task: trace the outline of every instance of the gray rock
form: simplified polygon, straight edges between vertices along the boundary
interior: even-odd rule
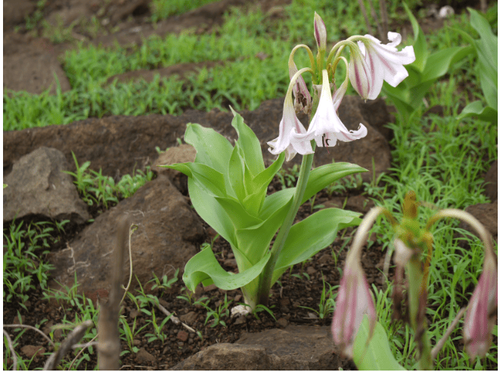
[[[131,222],[138,227],[131,237],[133,269],[133,274],[144,286],[153,276],[153,271],[159,278],[166,274],[172,276],[178,267],[182,271],[187,261],[197,253],[196,244],[203,240],[204,232],[201,221],[189,206],[186,200],[164,175],[147,183],[132,196],[122,201],[117,205],[96,218],[94,223],[83,230],[74,241],[70,242],[67,249],[51,254],[48,260],[55,265],[51,278],[64,285],[72,286],[75,272],[76,272],[80,291],[92,299],[96,294],[106,296],[110,288],[108,281],[116,232],[116,223],[120,216],[128,215]],[[129,279],[129,260],[128,255],[123,269],[125,274],[124,285]],[[52,281],[51,286],[57,288],[57,284]],[[132,285],[137,286],[136,279]]]
[[[68,164],[63,154],[58,149],[41,147],[31,153],[21,158],[13,166],[12,172],[4,178],[4,183],[8,185],[3,194],[4,205],[4,212],[3,216],[4,222],[30,215],[43,215],[58,220],[69,219],[79,224],[86,222],[90,217],[85,203],[80,200],[71,176],[61,171],[68,170]]]
[[[213,345],[188,358],[174,367],[173,370],[193,370],[197,369],[214,370],[248,369],[291,370],[313,370],[345,368],[349,362],[341,359],[333,352],[334,348],[331,338],[328,333],[329,327],[289,326],[285,329],[272,329],[257,333],[246,333],[234,344],[219,344]]]

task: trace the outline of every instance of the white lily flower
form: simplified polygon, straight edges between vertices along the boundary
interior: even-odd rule
[[[322,70],[323,78],[320,98],[316,113],[311,122],[308,130],[306,134],[293,133],[293,137],[297,140],[310,140],[315,139],[318,146],[334,147],[338,141],[348,142],[365,137],[368,133],[366,128],[362,123],[357,131],[349,131],[341,121],[336,112],[345,92],[347,88],[347,82],[346,80],[336,92],[333,100],[331,94],[327,70]]]
[[[395,87],[408,76],[408,72],[403,65],[412,64],[415,60],[415,54],[412,46],[408,46],[399,51],[395,47],[401,43],[401,34],[389,31],[388,36],[390,43],[383,45],[381,41],[370,35],[365,35],[358,43],[360,54],[353,50],[351,54],[352,57],[349,66],[349,77],[355,90],[365,99],[376,99],[381,91],[384,80],[393,87]]]
[[[296,112],[302,111],[307,114],[309,114],[311,110],[312,104],[312,100],[311,95],[309,91],[305,82],[304,78],[300,75],[297,79],[295,84],[292,85],[293,93],[295,98],[294,105]],[[298,71],[295,63],[294,63],[292,59],[289,63],[289,75],[291,80]]]
[[[285,151],[287,161],[290,161],[298,152],[302,155],[310,154],[314,153],[309,140],[305,139],[299,139],[292,137],[292,133],[306,134],[306,130],[296,115],[293,104],[290,90],[289,89],[290,94],[287,93],[284,104],[283,117],[279,126],[279,136],[275,139],[269,142],[268,143],[270,152],[275,155],[279,155],[281,152]]]

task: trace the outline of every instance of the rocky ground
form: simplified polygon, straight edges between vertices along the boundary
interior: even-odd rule
[[[349,233],[339,236],[331,246],[284,275],[272,291],[270,306],[273,316],[264,311],[253,317],[223,317],[226,326],[205,322],[207,309],[178,297],[187,295],[181,279],[166,289],[152,288],[151,273],[171,278],[204,243],[211,243],[221,265],[226,270],[236,270],[234,257],[228,244],[203,222],[191,207],[185,177],[155,165],[193,160],[193,150],[185,145],[178,147],[177,138],[182,138],[187,123],[192,122],[213,128],[233,142],[237,135],[230,125],[232,114],[215,110],[208,113],[189,110],[180,116],[152,115],[139,117],[117,116],[94,118],[64,126],[38,128],[3,133],[4,182],[10,186],[4,190],[4,229],[15,219],[23,222],[69,220],[59,241],[49,247],[49,260],[55,267],[52,273],[51,287],[71,286],[76,272],[80,291],[96,305],[108,297],[112,247],[116,233],[116,220],[127,214],[138,228],[131,238],[134,275],[144,286],[145,293],[156,296],[161,306],[178,317],[179,323],[168,321],[163,330],[165,339],[152,341],[146,334],[154,332],[148,322],[151,318],[127,297],[122,314],[129,325],[146,326],[131,342],[138,350],[121,356],[122,369],[242,369],[355,369],[354,364],[339,357],[332,343],[330,331],[331,315],[322,318],[308,307],[317,310],[324,282],[333,287],[338,286],[347,248]],[[71,88],[58,59],[64,51],[75,47],[75,39],[97,45],[140,44],[143,38],[153,34],[163,35],[192,27],[202,34],[222,21],[222,15],[229,6],[249,6],[245,0],[224,0],[158,23],[154,28],[148,20],[151,14],[147,0],[76,1],[48,0],[41,15],[47,22],[67,26],[74,23],[70,41],[54,44],[26,28],[25,17],[34,15],[37,9],[35,2],[27,0],[5,0],[4,5],[4,88],[40,93],[52,85],[55,73],[64,92]],[[348,161],[372,170],[372,158],[375,158],[375,175],[389,171],[391,164],[389,141],[392,134],[384,125],[391,121],[390,111],[383,100],[364,102],[357,97],[346,97],[340,109],[340,118],[349,129],[356,129],[361,121],[368,129],[371,135],[355,143],[344,143],[330,150],[320,149],[316,157],[316,166],[334,161]],[[130,198],[122,200],[113,208],[90,207],[81,201],[70,176],[59,171],[75,171],[72,151],[81,165],[90,160],[90,168],[119,180],[121,176],[151,165],[156,177]],[[3,324],[20,323],[39,327],[48,334],[51,325],[75,320],[75,307],[44,299],[42,290],[31,292],[25,309],[15,302],[4,303]],[[265,142],[275,138],[282,113],[283,98],[263,102],[257,110],[240,112],[245,121],[256,133],[261,142],[266,163],[272,161]],[[363,213],[374,205],[359,187],[343,192],[329,194],[323,190],[316,198],[315,205],[342,207]],[[35,358],[30,368],[42,367],[53,348],[43,337],[28,330],[19,341],[20,352],[28,358]],[[363,264],[369,283],[383,289],[385,280],[381,271],[386,254],[375,243],[364,253]],[[485,223],[496,238],[496,231],[496,163],[485,179],[492,182],[486,192],[495,203],[470,207],[470,211]],[[240,291],[224,291],[209,287],[197,291],[191,302],[207,296],[211,308],[221,306],[226,298],[233,305],[243,300]],[[140,78],[151,79],[155,72],[163,76],[190,71],[200,66],[191,64],[150,71],[140,71],[113,78],[124,80]],[[280,17],[286,0],[252,2],[273,16]],[[89,359],[81,362],[79,369],[95,369],[97,359],[95,349]],[[84,21],[96,16],[102,26],[93,34]],[[310,215],[313,207],[308,201],[302,206],[297,219],[301,220]],[[283,186],[276,177],[268,192],[280,190]],[[165,317],[159,307],[150,306],[149,311],[155,310],[160,323]],[[63,339],[65,332],[54,333],[55,342]],[[363,181],[370,181],[374,173],[363,173]],[[131,292],[137,294],[138,282],[133,280]],[[156,146],[170,151],[160,154],[155,150]],[[130,350],[130,345],[122,341],[122,350]],[[9,327],[8,332],[14,337],[16,333]],[[127,273],[130,259],[125,266]]]

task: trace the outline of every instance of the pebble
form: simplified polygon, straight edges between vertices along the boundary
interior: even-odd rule
[[[136,359],[138,363],[152,363],[156,362],[156,358],[151,354],[143,348],[141,348],[136,355]]]
[[[283,327],[284,328],[288,325],[288,321],[284,318],[279,318],[277,322],[279,326]]]
[[[187,332],[182,330],[177,334],[177,339],[183,342],[187,341],[189,336]]]
[[[36,357],[34,358],[40,357],[44,354],[46,350],[45,348],[41,346],[30,345],[26,345],[21,348],[21,351],[26,357],[32,359],[30,358]]]

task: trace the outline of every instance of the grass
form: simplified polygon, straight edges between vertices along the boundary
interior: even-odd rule
[[[180,115],[187,107],[206,111],[216,108],[226,111],[229,104],[237,110],[257,108],[264,100],[285,96],[288,80],[287,62],[289,50],[297,43],[315,46],[312,29],[312,15],[316,10],[326,22],[329,45],[350,35],[367,33],[364,22],[355,2],[296,0],[286,7],[283,16],[277,20],[268,18],[259,11],[245,12],[235,9],[225,15],[224,24],[210,33],[199,35],[190,32],[145,40],[142,46],[129,49],[118,47],[113,48],[81,47],[65,54],[63,66],[73,89],[64,93],[32,95],[25,92],[8,92],[4,97],[4,130],[15,130],[55,124],[65,124],[91,117],[101,117],[109,115],[141,115],[152,113]],[[388,124],[395,134],[391,144],[391,171],[370,184],[353,179],[331,186],[327,191],[330,195],[356,189],[401,218],[401,203],[407,191],[414,190],[419,199],[442,208],[465,208],[470,205],[489,202],[483,192],[483,175],[497,158],[497,126],[471,119],[456,120],[462,108],[473,99],[483,99],[473,56],[469,56],[432,87],[426,97],[426,107],[443,106],[443,115],[424,115],[427,109],[424,104],[407,123],[397,116],[394,123]],[[461,307],[467,304],[480,274],[484,255],[479,240],[468,233],[465,238],[470,249],[461,248],[456,237],[458,233],[465,234],[454,221],[442,221],[433,228],[435,242],[429,282],[428,317],[431,343],[435,344]],[[43,262],[44,226],[24,226],[12,224],[4,233],[8,251],[4,261],[4,295],[23,300],[25,294],[34,284],[46,280],[43,275],[38,279],[36,270],[46,270]],[[388,334],[397,361],[407,368],[414,367],[415,344],[408,328],[391,320],[391,283],[383,292],[374,288],[378,318]],[[192,74],[182,81],[174,77],[147,83],[105,83],[111,76],[139,69],[153,69],[176,64],[222,60],[226,64]],[[463,319],[440,353],[435,369],[485,369],[497,363],[497,346],[493,345],[485,360],[470,360],[461,350]],[[110,198],[117,195],[117,188],[98,174],[86,172],[83,164],[75,174],[82,194],[93,195],[87,200],[114,203]],[[468,14],[458,14],[448,22],[448,27],[427,36],[428,45],[432,52],[445,47],[463,45],[464,41],[454,29],[461,29],[476,37],[468,21]],[[198,6],[207,2],[170,2],[155,0],[153,22],[191,10],[188,3]],[[392,231],[387,223],[379,222],[372,229],[378,238],[377,244],[391,250]],[[133,335],[142,330],[135,323],[122,321],[122,337],[134,353]],[[331,311],[332,290],[329,286],[317,308],[325,317]],[[389,6],[388,15],[400,24],[407,18],[395,1]],[[222,303],[206,316],[221,323],[227,307]],[[297,170],[279,174],[284,187],[293,187]],[[497,8],[495,4],[486,14],[496,33],[497,27]],[[124,181],[121,193],[132,192],[136,176],[131,176]],[[150,337],[160,337],[162,324],[166,320],[155,315],[155,330]],[[422,223],[436,211],[430,208],[420,207]],[[147,302],[145,297],[139,306],[153,315],[154,308],[145,308]],[[159,286],[169,286],[169,278],[154,281]],[[92,316],[85,307],[81,309],[80,319]],[[298,53],[298,66],[308,58],[305,54]],[[193,299],[187,294],[181,297],[192,305]],[[86,301],[80,299],[71,306],[77,308]],[[408,5],[415,10],[417,4],[415,0]],[[257,57],[258,52],[268,57],[262,59]],[[12,269],[6,270],[6,262]]]

